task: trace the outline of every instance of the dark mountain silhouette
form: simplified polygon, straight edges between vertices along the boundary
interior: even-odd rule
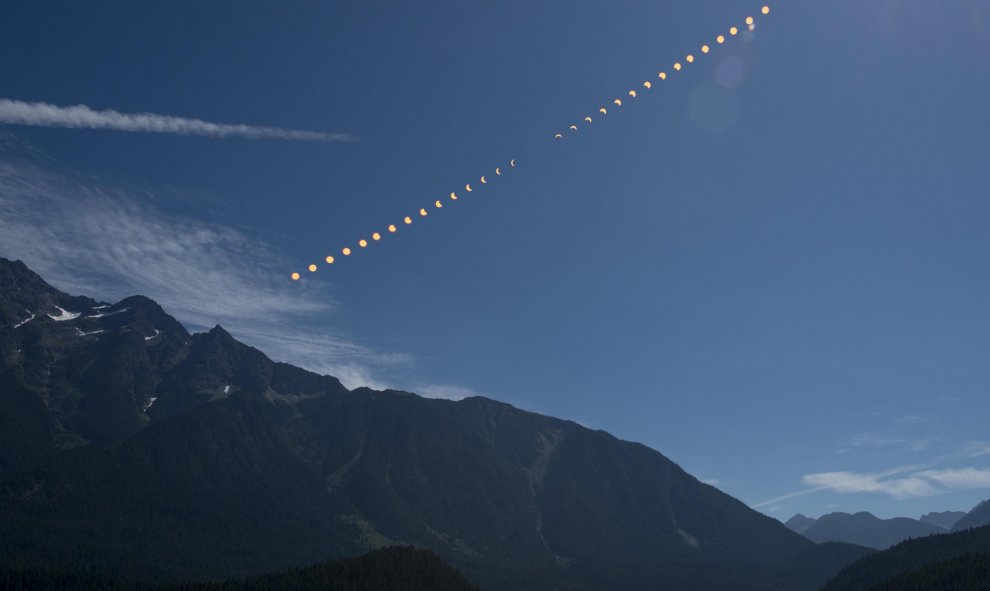
[[[799,519],[795,521],[796,516],[788,521],[788,527],[795,531],[795,527],[804,527],[803,531],[798,532],[814,542],[843,542],[878,549],[883,549],[909,538],[945,532],[945,528],[908,518],[880,519],[865,511],[853,514],[837,512],[824,515],[811,523]]]
[[[816,519],[807,517],[802,514],[798,513],[785,522],[785,526],[797,533],[802,534],[816,522]]]
[[[916,571],[900,576],[871,588],[870,591],[923,591],[940,590],[963,591],[985,591],[990,588],[990,553],[968,554],[924,567]]]
[[[233,591],[373,591],[474,591],[478,588],[432,552],[408,547],[390,547],[372,551],[360,557],[324,563],[308,567],[221,583],[184,583],[165,586],[118,581],[104,575],[70,574],[48,571],[0,571],[0,589],[43,591]]]
[[[111,305],[60,293],[20,263],[0,259],[0,530],[0,566],[101,572],[124,581],[224,580],[355,555],[383,546],[405,544],[431,549],[489,589],[653,589],[664,585],[684,589],[812,589],[866,549],[842,544],[817,545],[692,476],[658,452],[567,421],[527,412],[479,396],[453,403],[396,391],[346,390],[338,380],[273,361],[217,328],[193,336],[151,300],[136,296]]]
[[[953,527],[967,513],[959,511],[945,511],[943,512],[931,512],[921,516],[920,521],[927,524],[939,526],[950,531]]]
[[[844,568],[823,587],[821,591],[865,591],[898,577],[912,573],[919,569],[970,554],[990,553],[990,525],[958,532],[946,533],[905,541],[886,550],[868,555],[856,561]],[[935,586],[929,589],[946,589],[951,588]]]
[[[959,519],[953,527],[953,531],[960,531],[975,527],[980,527],[986,525],[990,525],[990,500],[985,500],[979,504],[967,514]]]

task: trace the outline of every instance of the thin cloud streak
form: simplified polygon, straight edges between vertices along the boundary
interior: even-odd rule
[[[789,493],[758,503],[750,506],[756,509],[806,495],[833,489],[834,482],[818,482],[808,481],[809,477],[813,478],[821,475],[805,475],[801,480],[806,484],[817,485]],[[920,470],[932,467],[931,463],[930,464],[916,465],[903,466],[891,469],[881,473],[869,475],[873,478],[883,478]],[[826,474],[852,474],[850,473],[823,473]]]
[[[186,118],[150,113],[123,113],[113,110],[94,110],[85,105],[63,107],[43,102],[30,102],[0,98],[0,123],[48,127],[103,129],[132,132],[168,133],[174,134],[207,136],[216,138],[235,137],[254,139],[274,139],[331,142],[353,142],[353,137],[347,134],[284,129],[276,127],[215,123],[193,118]]]

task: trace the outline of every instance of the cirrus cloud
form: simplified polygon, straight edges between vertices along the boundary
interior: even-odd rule
[[[332,142],[343,142],[352,141],[353,137],[347,134],[285,129],[276,127],[239,124],[214,123],[195,118],[187,118],[150,113],[124,113],[114,110],[95,110],[85,105],[59,106],[43,102],[29,102],[0,98],[0,123],[48,127],[103,129],[131,132],[144,132],[207,136],[216,138],[233,137],[252,139],[275,139]]]

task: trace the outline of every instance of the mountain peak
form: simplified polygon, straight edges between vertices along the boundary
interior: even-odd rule
[[[806,516],[800,513],[797,513],[785,522],[785,526],[799,534],[803,534],[812,526],[817,522],[817,520]]]
[[[223,337],[234,338],[219,324],[217,324],[207,332],[208,334],[216,337]]]
[[[357,390],[354,396],[336,379],[270,360],[260,351],[237,341],[220,325],[195,336],[156,321],[157,304],[139,295],[109,307],[51,291],[45,296],[72,318],[31,321],[26,329],[0,329],[0,353],[16,367],[0,374],[0,424],[17,428],[0,428],[0,475],[44,474],[43,495],[18,488],[31,479],[0,480],[0,499],[11,490],[35,521],[19,520],[0,537],[0,564],[16,550],[18,563],[133,568],[142,575],[162,566],[155,557],[169,555],[163,576],[217,578],[356,552],[382,543],[404,543],[434,549],[497,588],[640,589],[646,579],[671,588],[718,588],[721,580],[708,574],[727,562],[759,564],[759,578],[785,576],[796,553],[810,565],[820,559],[836,563],[843,557],[819,555],[816,545],[724,493],[703,484],[654,449],[484,397],[471,397],[459,402],[426,399],[395,391]],[[143,552],[130,542],[135,531],[160,553]],[[615,584],[589,579],[589,573],[615,572]],[[278,524],[280,555],[272,553],[272,524]],[[862,549],[846,548],[842,556],[858,557]],[[53,308],[32,308],[39,317]]]

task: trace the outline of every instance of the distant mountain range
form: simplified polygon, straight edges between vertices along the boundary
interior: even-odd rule
[[[789,519],[785,524],[788,528],[797,533],[803,534],[816,523],[816,519],[807,517],[799,513]]]
[[[785,523],[788,528],[816,542],[843,542],[878,549],[885,549],[907,539],[977,527],[990,524],[990,501],[984,501],[968,513],[951,511],[927,513],[917,520],[903,517],[888,519],[880,519],[867,512],[861,512],[853,514],[839,512],[827,514],[817,519],[797,514]]]
[[[853,514],[837,512],[824,515],[816,520],[811,519],[799,514],[788,521],[786,525],[796,532],[815,542],[825,542],[832,541],[850,543],[877,549],[884,549],[908,538],[925,536],[937,533],[943,533],[947,531],[944,527],[921,522],[920,520],[905,518],[880,519],[867,512],[861,512]]]
[[[772,589],[813,589],[868,550],[847,544],[816,544],[692,476],[655,450],[567,421],[524,411],[480,396],[453,403],[398,391],[348,390],[338,380],[272,361],[219,328],[192,335],[153,301],[137,295],[113,304],[60,293],[21,263],[0,259],[0,546],[0,566],[101,572],[123,581],[223,580],[358,555],[378,547],[400,544],[432,549],[486,589]]]
[[[947,530],[951,530],[958,521],[968,514],[962,511],[945,511],[943,512],[932,512],[925,514],[920,517],[921,522],[941,527]]]

